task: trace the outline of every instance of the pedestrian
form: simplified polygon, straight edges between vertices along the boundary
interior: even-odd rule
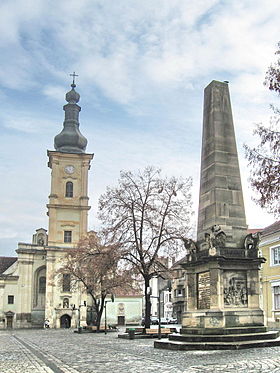
[[[44,328],[49,328],[49,321],[47,318],[44,323]]]

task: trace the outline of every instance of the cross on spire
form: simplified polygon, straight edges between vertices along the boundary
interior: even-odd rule
[[[80,76],[74,73],[76,72],[73,72],[73,74],[68,74],[73,77],[73,81],[72,85],[75,85],[75,77],[76,77]]]

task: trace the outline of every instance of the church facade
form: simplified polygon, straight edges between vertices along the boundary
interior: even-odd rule
[[[88,194],[88,174],[93,154],[86,152],[87,139],[79,131],[79,113],[81,109],[78,103],[80,96],[75,90],[74,79],[70,90],[66,95],[67,104],[63,108],[65,112],[65,118],[62,131],[54,138],[55,151],[47,151],[49,160],[48,165],[51,169],[51,189],[47,206],[49,220],[48,235],[46,230],[42,228],[37,230],[32,239],[32,243],[18,243],[17,258],[0,257],[0,328],[13,328],[42,327],[46,318],[52,328],[82,326],[86,324],[87,308],[87,295],[81,287],[72,292],[70,286],[70,274],[59,273],[65,254],[65,250],[74,247],[87,232],[88,226],[88,212],[90,208]]]

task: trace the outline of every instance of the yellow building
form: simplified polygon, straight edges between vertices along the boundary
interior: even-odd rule
[[[263,264],[261,272],[262,295],[263,299],[263,310],[264,308],[266,322],[268,327],[280,328],[280,221],[278,221],[264,229],[261,234],[261,241],[259,246],[262,256],[266,258],[266,262]]]

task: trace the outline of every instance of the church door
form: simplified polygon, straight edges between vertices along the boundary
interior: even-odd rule
[[[60,327],[63,328],[70,328],[71,324],[71,318],[70,316],[65,314],[66,315],[61,316],[60,321]]]
[[[13,316],[7,316],[7,329],[12,329],[13,327]]]

